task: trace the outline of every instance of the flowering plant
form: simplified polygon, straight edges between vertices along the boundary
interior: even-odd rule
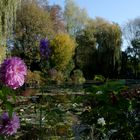
[[[41,57],[40,65],[41,71],[43,71],[44,75],[45,73],[44,77],[46,75],[48,70],[50,66],[49,59],[51,54],[50,41],[49,42],[48,38],[44,38],[40,40],[39,48],[40,52],[40,59]]]
[[[13,97],[14,101],[15,99],[15,95],[13,91],[20,87],[24,84],[25,78],[27,72],[27,68],[23,60],[22,60],[18,57],[12,57],[4,60],[0,67],[0,79],[2,88],[1,89],[0,93],[1,105],[4,105],[5,109],[4,113],[1,115],[0,120],[0,136],[8,136],[12,135],[16,133],[18,128],[20,127],[19,117],[13,111],[12,103],[8,100],[9,96]]]
[[[13,89],[16,89],[24,84],[25,78],[25,76],[27,72],[27,68],[23,61],[24,60],[19,59],[21,58],[15,57],[11,57],[13,58],[9,58],[5,59],[1,66],[0,71],[1,74],[0,77],[3,84]]]
[[[92,138],[97,139],[108,139],[112,140],[121,139],[140,139],[139,131],[140,127],[140,120],[139,122],[140,116],[140,101],[139,103],[140,95],[140,88],[132,89],[131,90],[126,87],[122,79],[119,81],[107,81],[105,84],[98,86],[93,85],[93,86],[86,89],[86,92],[90,93],[84,96],[81,99],[80,103],[83,103],[83,107],[85,108],[81,113],[79,117],[81,118],[81,123],[87,124],[89,125],[91,129],[88,133],[87,136],[91,135]]]
[[[8,135],[12,135],[17,132],[17,130],[20,126],[19,119],[18,115],[17,117],[15,113],[13,113],[11,118],[10,118],[8,113],[6,112],[4,112],[1,117],[0,119],[1,119],[2,124],[0,126],[0,134],[6,135],[10,136]]]
[[[44,40],[43,38],[40,42],[40,55],[47,60],[48,60],[49,56],[50,56],[50,53],[51,51],[49,47],[50,43],[48,39],[46,37]]]

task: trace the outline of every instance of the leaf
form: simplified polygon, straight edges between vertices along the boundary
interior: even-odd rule
[[[132,106],[132,101],[130,99],[129,102],[128,111],[130,111],[134,108]]]
[[[11,103],[7,101],[5,105],[7,110],[8,110],[8,113],[10,117],[12,117],[13,111],[13,107]]]

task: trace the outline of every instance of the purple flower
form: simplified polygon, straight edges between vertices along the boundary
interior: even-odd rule
[[[50,43],[48,39],[46,37],[44,40],[43,38],[40,42],[40,52],[41,56],[48,60],[49,56],[51,51],[49,47]]]
[[[27,72],[27,68],[23,60],[20,59],[22,58],[16,57],[13,57],[5,59],[3,63],[1,65],[0,72],[0,76],[1,80],[3,83],[4,84],[9,87],[13,89],[16,89],[24,84],[25,78],[25,76]]]
[[[0,120],[1,120],[0,129],[0,134],[3,135],[9,135],[7,136],[12,135],[17,132],[17,129],[21,127],[20,126],[19,117],[15,115],[17,114],[13,113],[12,117],[10,118],[8,113],[6,112],[4,112],[1,117]]]

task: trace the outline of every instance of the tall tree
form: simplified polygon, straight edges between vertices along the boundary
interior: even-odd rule
[[[75,69],[81,69],[83,72],[86,79],[93,79],[93,77],[96,72],[95,73],[97,65],[96,64],[97,60],[96,43],[96,39],[94,33],[95,35],[95,28],[93,27],[87,27],[81,31],[77,34],[76,39],[78,45],[76,49],[76,53],[74,59],[75,57]]]
[[[61,34],[56,35],[54,39],[51,42],[51,51],[52,49],[51,53],[52,51],[51,58],[51,67],[55,68],[56,70],[65,72],[74,54],[75,49],[76,45],[75,42],[68,34],[64,33],[59,33]]]
[[[106,77],[113,77],[117,76],[119,70],[121,54],[121,31],[119,26],[113,23],[111,23],[100,18],[98,18],[95,20],[90,21],[89,25],[84,29],[76,36],[76,39],[78,46],[76,50],[76,54],[75,61],[76,59],[76,64],[83,72],[86,78],[91,79],[93,78],[94,74],[101,74]]]
[[[16,18],[16,12],[17,8],[20,3],[20,0],[0,0],[0,51],[1,53],[0,57],[1,55],[0,61],[2,60],[5,55],[4,56],[6,48],[4,48],[6,45],[6,40],[10,37],[11,37],[12,32],[13,30],[13,26],[15,22]]]
[[[0,3],[0,43],[1,45],[5,45],[6,41],[6,40],[11,34],[13,30],[13,24],[15,23],[16,17],[16,12],[18,5],[20,2],[20,0],[1,0]]]
[[[96,37],[98,46],[99,60],[98,59],[99,63],[100,70],[103,75],[107,77],[110,76],[117,76],[118,73],[120,68],[119,69],[120,64],[121,50],[122,37],[122,33],[120,28],[117,24],[113,23],[111,23],[101,18],[96,18],[95,23],[96,33]]]
[[[128,58],[131,63],[131,64],[133,67],[133,72],[135,77],[133,78],[137,78],[138,74],[139,72],[140,74],[140,68],[139,64],[140,60],[140,38],[136,38],[138,39],[133,39],[131,42],[132,47],[128,47],[126,50]]]
[[[53,5],[51,6],[50,7],[50,11],[49,9],[51,19],[53,23],[53,28],[56,33],[65,32],[66,32],[65,27],[64,18],[62,10],[60,6],[58,5]]]
[[[126,43],[127,47],[129,47],[127,46],[132,47],[132,40],[133,40],[140,37],[140,18],[138,18],[140,17],[136,18],[132,20],[130,20],[127,22],[125,24],[122,28],[123,34],[123,36],[127,44]]]
[[[128,21],[123,28],[123,34],[128,46],[127,47],[126,51],[129,58],[129,62],[130,60],[132,65],[133,66],[135,78],[136,78],[138,73],[140,70],[139,66],[140,58],[140,18],[136,18],[136,19]]]
[[[84,28],[87,23],[88,19],[88,17],[87,13],[85,9],[80,9],[76,4],[74,1],[75,0],[65,0],[65,4],[64,15],[66,23],[67,31],[70,35],[75,35],[76,33],[77,32],[82,29]]]
[[[15,44],[12,52],[14,56],[15,55],[20,55],[18,56],[23,57],[28,65],[29,66],[34,62],[38,62],[40,61],[39,46],[40,39],[44,38],[46,37],[51,38],[54,34],[53,28],[49,13],[46,11],[35,2],[37,1],[33,1],[25,0],[23,2],[22,0],[21,8],[18,10],[17,15],[17,21],[15,33]]]

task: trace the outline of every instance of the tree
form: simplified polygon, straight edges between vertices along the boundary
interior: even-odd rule
[[[131,41],[132,47],[128,47],[126,50],[129,60],[130,61],[132,66],[133,66],[133,72],[135,76],[136,79],[138,75],[138,73],[140,70],[139,64],[140,60],[140,39],[136,38],[138,39],[134,39]]]
[[[137,76],[138,72],[140,72],[139,64],[140,60],[140,18],[136,18],[136,19],[128,21],[123,28],[123,33],[124,37],[127,42],[128,47],[127,47],[126,51],[129,58],[129,62],[130,61],[132,65],[134,70],[133,69],[135,77],[135,79],[138,75]]]
[[[86,79],[93,79],[93,77],[96,72],[95,73],[96,69],[97,56],[96,47],[96,39],[94,33],[95,35],[95,28],[90,27],[86,27],[86,28],[79,32],[76,37],[76,41],[78,45],[76,49],[75,60],[75,65],[76,65],[75,69],[81,69],[83,72]]]
[[[52,5],[54,6],[50,6],[50,11],[49,9],[51,19],[53,23],[53,28],[56,33],[62,32],[66,32],[65,27],[63,13],[61,7],[58,5]]]
[[[52,38],[54,34],[52,23],[48,12],[46,11],[35,2],[37,1],[33,1],[26,0],[22,1],[21,7],[22,8],[18,9],[17,16],[17,22],[15,32],[15,43],[14,47],[12,51],[12,55],[17,55],[25,59],[25,61],[29,67],[30,67],[32,63],[39,63],[40,59],[39,47],[40,39],[45,38],[45,37]]]
[[[85,29],[83,29],[78,35],[77,33],[76,39],[78,46],[76,50],[76,56],[75,58],[76,62],[76,66],[82,70],[84,74],[85,77],[89,79],[93,79],[93,76],[96,74],[101,74],[106,77],[114,77],[118,75],[118,70],[120,66],[121,52],[121,32],[120,28],[117,24],[111,23],[100,18],[95,19],[97,20],[92,20]]]
[[[9,36],[10,37],[11,34],[13,30],[13,24],[15,23],[16,17],[16,12],[18,5],[21,2],[18,0],[1,0],[0,3],[0,42],[2,46],[2,44],[4,45],[6,44],[6,40]]]
[[[132,47],[132,43],[131,45],[132,41],[133,40],[140,37],[140,18],[139,17],[137,18],[133,19],[135,20],[130,20],[127,22],[125,24],[122,28],[123,34],[123,36],[127,44],[126,45],[130,47]]]
[[[39,5],[45,9],[46,8],[48,8],[49,4],[48,5],[48,0],[36,0],[36,1]]]
[[[51,42],[51,52],[52,52],[51,56],[50,60],[51,58],[51,67],[56,69],[57,71],[61,71],[65,72],[66,71],[68,66],[71,61],[74,54],[75,46],[76,46],[75,42],[68,34],[64,33],[59,33],[61,34],[56,35],[54,39]]]
[[[1,60],[5,57],[6,47],[6,40],[11,37],[14,26],[13,26],[15,22],[16,18],[16,12],[17,8],[20,3],[20,0],[0,0],[0,51],[1,55],[0,56],[1,56],[0,61],[3,61]]]
[[[107,77],[109,76],[114,77],[118,75],[120,68],[121,49],[122,37],[122,33],[120,28],[117,24],[113,23],[111,23],[101,18],[97,18],[94,22],[96,30],[96,34],[95,35],[97,40],[98,48],[98,55],[99,53],[98,60],[98,66],[100,67],[99,70],[101,73],[102,74]]]
[[[74,0],[65,0],[64,16],[65,17],[67,32],[71,35],[75,35],[76,33],[77,32],[82,29],[84,28],[87,23],[88,19],[88,17],[87,13],[85,9],[80,9],[74,2]]]

